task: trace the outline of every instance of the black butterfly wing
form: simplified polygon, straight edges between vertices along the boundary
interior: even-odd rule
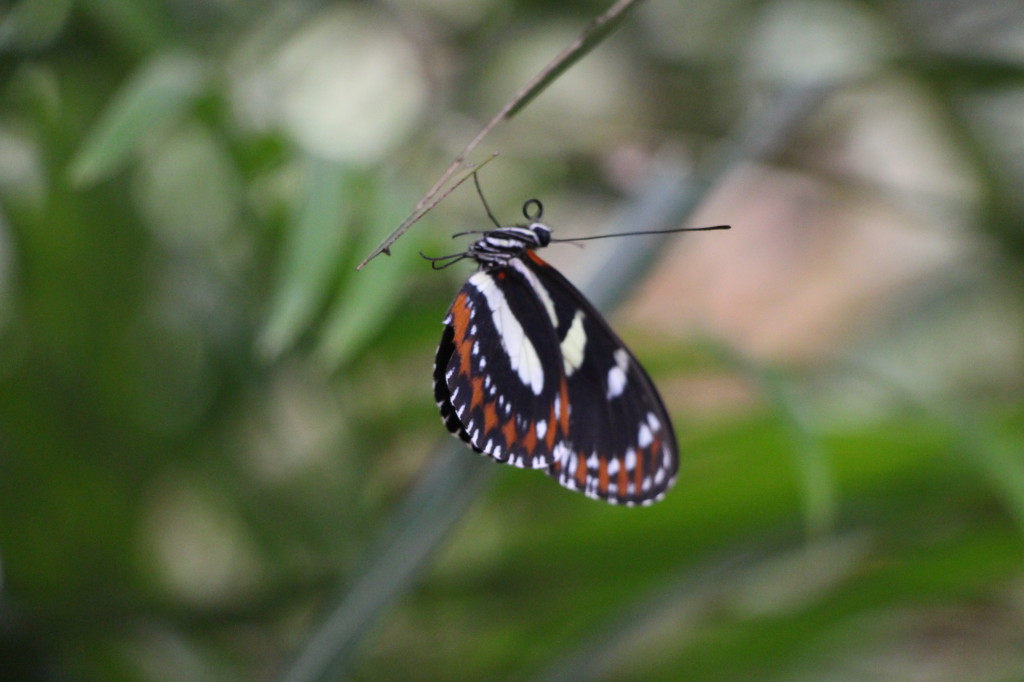
[[[547,471],[564,486],[610,503],[630,505],[649,504],[661,498],[674,483],[678,470],[678,449],[670,419],[651,379],[637,360],[600,314],[566,278],[532,252],[527,252],[524,261],[555,304],[558,323],[555,329],[568,391],[570,408],[567,450],[561,451]]]
[[[535,277],[520,259],[512,258],[508,265],[482,270],[470,277],[453,302],[444,321],[445,327],[435,360],[434,379],[435,397],[446,427],[475,449],[499,461],[525,468],[550,468],[562,452],[568,452],[569,412],[569,393],[555,329],[554,308],[535,287]]]

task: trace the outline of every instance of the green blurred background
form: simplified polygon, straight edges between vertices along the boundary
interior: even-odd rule
[[[461,187],[383,256],[357,274],[353,266],[403,218],[484,122],[605,8],[604,2],[123,0],[26,0],[0,5],[0,678],[7,680],[463,679],[1024,680],[1024,192],[1024,9],[1018,1],[650,0],[511,121],[498,127],[472,158],[501,153],[481,174],[492,209],[510,223],[530,196],[545,201],[545,220],[563,236],[630,229],[657,198],[686,196],[694,224],[733,224],[732,232],[681,236],[666,243],[646,272],[617,272],[639,285],[610,319],[655,377],[674,418],[683,454],[681,479],[663,502],[646,509],[617,509],[565,491],[540,474],[496,467],[454,444],[439,424],[429,381],[442,315],[470,265],[434,273],[416,253],[452,253],[451,233],[490,226],[471,187]],[[581,284],[612,276],[624,243],[552,248],[545,257]]]

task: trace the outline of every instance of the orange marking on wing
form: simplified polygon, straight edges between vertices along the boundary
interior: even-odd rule
[[[460,362],[459,370],[460,374],[469,376],[471,369],[471,356],[473,340],[467,337],[471,310],[465,293],[461,293],[456,297],[451,309],[453,331],[454,331],[453,339]]]
[[[536,422],[532,421],[531,422],[526,431],[523,438],[523,445],[528,454],[532,455],[535,449],[537,443],[536,430]]]
[[[606,459],[602,457],[599,461],[599,483],[598,481],[599,492],[603,494],[607,494],[609,486],[609,479],[608,464]]]
[[[587,475],[586,455],[580,451],[577,455],[577,466],[575,474],[576,480],[581,489],[585,486]]]
[[[559,420],[563,436],[568,436],[569,432],[569,402],[567,382],[563,376],[560,385],[560,396],[561,412]]]
[[[475,409],[483,403],[484,398],[483,381],[483,377],[475,377],[471,379],[472,394],[470,406],[471,409]]]
[[[618,494],[623,497],[626,493],[629,472],[625,466],[624,461],[620,461],[621,466],[620,466],[617,479]]]
[[[469,324],[470,314],[471,310],[468,304],[468,299],[465,293],[460,293],[456,298],[451,309],[453,329],[454,329],[454,339],[456,343],[461,343],[465,337]]]
[[[514,419],[509,419],[502,427],[502,431],[505,438],[507,447],[511,447],[516,438],[516,431]]]
[[[472,340],[466,339],[459,343],[457,351],[459,356],[460,362],[459,371],[461,375],[471,376],[471,370]]]
[[[537,448],[537,422],[532,422],[532,420],[526,428],[526,433],[523,434],[522,439],[522,445],[531,456]]]
[[[488,433],[498,424],[498,417],[495,402],[488,402],[484,404],[484,434]]]

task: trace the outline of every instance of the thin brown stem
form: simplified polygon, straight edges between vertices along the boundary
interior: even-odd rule
[[[617,0],[608,10],[593,20],[580,34],[577,38],[516,93],[467,145],[457,156],[425,196],[418,202],[413,211],[400,225],[357,266],[357,270],[362,269],[368,262],[382,253],[390,255],[390,247],[414,224],[418,221],[470,175],[491,160],[496,154],[479,164],[470,167],[468,173],[438,197],[438,194],[452,176],[465,164],[465,160],[491,131],[499,123],[515,115],[572,65],[584,56],[622,22],[626,12],[642,0]]]

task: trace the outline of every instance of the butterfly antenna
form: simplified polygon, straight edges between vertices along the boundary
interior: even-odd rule
[[[699,231],[722,230],[731,229],[730,225],[717,225],[719,226],[697,227],[689,227],[677,228],[666,230],[642,231],[608,234],[574,238],[551,239],[550,242],[575,242],[614,237],[638,235],[667,234],[689,231]]]
[[[522,209],[523,214],[526,219],[532,223],[539,221],[543,214],[543,205],[540,200],[533,198],[525,202]],[[531,206],[533,210],[531,212]]]
[[[475,186],[479,197],[488,216],[494,225],[500,228],[502,226],[493,214],[482,191],[477,172],[474,171],[472,174]],[[460,233],[464,235],[469,233]]]

